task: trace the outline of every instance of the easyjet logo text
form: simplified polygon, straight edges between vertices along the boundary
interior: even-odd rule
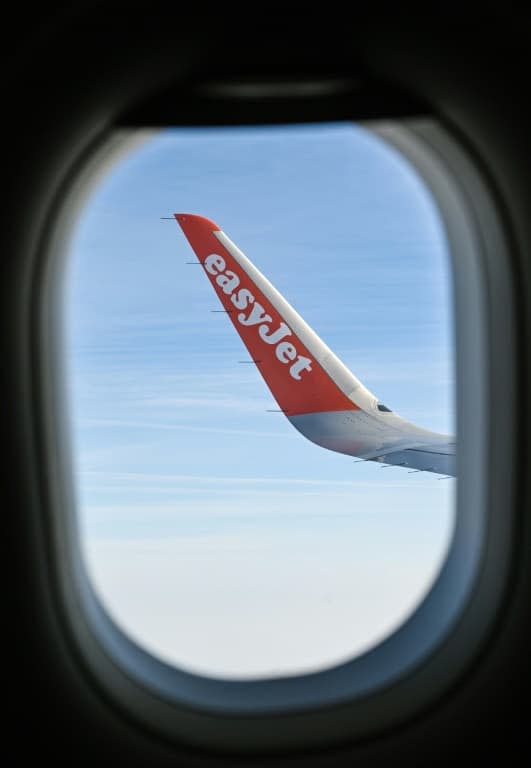
[[[295,345],[290,341],[284,340],[292,336],[292,332],[286,323],[282,322],[276,327],[272,328],[273,319],[256,299],[250,290],[240,287],[240,279],[234,271],[227,269],[225,260],[220,254],[212,253],[205,258],[203,265],[207,272],[214,277],[216,283],[226,296],[230,296],[230,300],[234,307],[240,311],[236,316],[239,323],[243,326],[248,327],[253,326],[257,328],[258,335],[263,342],[275,347],[275,355],[279,362],[289,366],[289,374],[295,380],[300,381],[303,372],[312,370],[312,359],[299,354]]]

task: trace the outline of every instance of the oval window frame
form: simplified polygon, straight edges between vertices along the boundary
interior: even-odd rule
[[[219,681],[181,671],[146,653],[128,639],[106,613],[92,590],[80,556],[71,468],[61,341],[61,274],[70,228],[89,190],[106,168],[146,134],[123,132],[102,135],[70,175],[48,218],[50,224],[40,246],[41,265],[32,320],[38,342],[38,373],[42,439],[41,454],[47,497],[46,513],[50,519],[52,556],[65,630],[97,687],[138,720],[166,737],[206,747],[246,750],[314,747],[335,741],[363,737],[406,719],[445,690],[477,653],[495,616],[509,570],[512,520],[495,512],[510,505],[513,463],[510,436],[514,417],[514,316],[506,309],[513,306],[509,252],[497,206],[483,173],[451,133],[433,120],[372,123],[370,127],[409,159],[431,190],[445,224],[453,265],[456,341],[458,453],[457,512],[453,539],[446,562],[432,589],[411,617],[385,641],[350,662],[316,673],[273,680]],[[491,408],[502,396],[507,408]]]

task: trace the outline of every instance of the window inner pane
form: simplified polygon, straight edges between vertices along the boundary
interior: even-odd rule
[[[164,130],[152,136],[111,169],[90,196],[73,233],[67,276],[67,358],[81,535],[88,573],[104,605],[121,628],[140,645],[166,661],[194,672],[222,678],[271,677],[315,671],[351,659],[386,638],[411,614],[428,591],[444,561],[454,522],[454,478],[351,458],[315,445],[298,433],[280,411],[221,306],[195,256],[172,215],[177,210],[213,218],[367,388],[378,396],[381,419],[398,415],[427,429],[454,435],[454,385],[450,264],[441,220],[427,188],[409,163],[395,150],[365,128],[349,124],[289,127]]]

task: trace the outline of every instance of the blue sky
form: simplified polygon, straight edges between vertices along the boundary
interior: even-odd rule
[[[266,412],[276,405],[255,367],[237,363],[249,357],[226,316],[214,313],[217,300],[201,269],[184,263],[195,257],[176,222],[160,219],[177,211],[202,214],[216,221],[355,374],[381,401],[409,420],[436,431],[454,433],[453,356],[449,262],[443,228],[429,192],[405,159],[368,130],[348,123],[319,126],[224,129],[184,129],[154,133],[115,166],[90,195],[72,236],[66,284],[66,339],[81,532],[89,571],[105,604],[125,630],[144,647],[185,668],[223,677],[282,675],[331,665],[371,646],[404,620],[428,589],[442,561],[452,529],[454,481],[405,470],[353,463],[353,459],[321,449],[300,436],[280,414]]]

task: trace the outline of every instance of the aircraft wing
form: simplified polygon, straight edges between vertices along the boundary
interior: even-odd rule
[[[324,448],[367,460],[402,466],[415,470],[455,475],[455,440],[449,436],[427,430],[408,422],[384,406],[339,359],[265,277],[213,221],[199,215],[175,213],[175,217],[201,264],[218,297],[280,408],[295,428],[308,439]]]

